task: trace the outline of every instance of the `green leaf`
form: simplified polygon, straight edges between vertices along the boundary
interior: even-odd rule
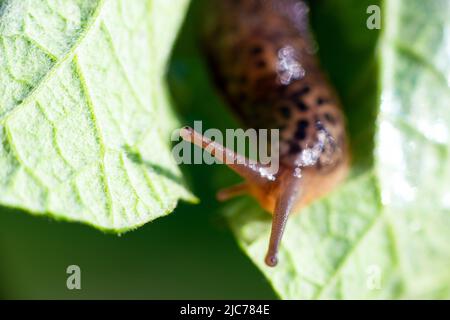
[[[105,230],[122,231],[133,228],[171,212],[179,199],[194,200],[183,184],[181,175],[171,156],[168,133],[177,123],[171,112],[164,79],[165,67],[174,38],[187,6],[188,0],[155,1],[100,0],[82,1],[6,0],[0,3],[0,205],[18,208],[40,215],[48,214],[61,219],[83,222]]]
[[[329,0],[314,5],[316,30],[323,60],[341,94],[348,117],[354,160],[354,169],[347,183],[330,195],[290,219],[280,254],[280,265],[273,269],[266,267],[263,262],[269,236],[270,216],[262,212],[254,202],[248,199],[236,202],[228,210],[231,224],[241,246],[264,273],[282,298],[318,299],[337,298],[450,298],[450,292],[450,174],[450,63],[450,3],[446,0],[387,0],[381,2],[383,25],[380,35],[366,28],[367,8],[373,1],[349,0]]]

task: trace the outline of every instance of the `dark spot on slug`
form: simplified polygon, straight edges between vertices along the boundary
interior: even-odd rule
[[[330,123],[330,124],[335,125],[337,122],[336,118],[331,114],[329,113],[325,113],[324,116],[325,120]]]
[[[304,112],[308,111],[309,108],[308,107],[303,101],[298,101],[297,100],[296,105],[300,111]]]
[[[309,122],[306,120],[299,120],[297,124],[297,129],[294,135],[297,140],[304,140],[307,136],[307,135],[306,131],[309,126]]]
[[[300,120],[299,120],[297,124],[297,128],[305,128],[305,129],[309,127],[309,121],[304,119]]]
[[[282,105],[280,108],[280,112],[283,117],[287,119],[291,116],[291,109],[290,107],[286,105]]]
[[[253,46],[250,51],[252,55],[258,55],[262,53],[263,51],[263,47],[262,47],[258,45],[254,46]]]
[[[303,88],[297,91],[292,95],[292,99],[297,105],[300,111],[307,111],[308,109],[307,105],[304,103],[302,97],[310,92],[310,90],[311,90],[309,86],[304,86]]]
[[[327,99],[320,97],[318,98],[317,99],[316,104],[319,106],[321,106],[327,103],[328,101]]]
[[[303,96],[307,94],[311,91],[311,88],[307,85],[305,86],[295,93],[298,94],[299,96]]]

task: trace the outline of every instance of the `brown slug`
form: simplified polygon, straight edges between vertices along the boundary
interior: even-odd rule
[[[264,166],[260,164],[252,165],[243,157],[187,127],[180,130],[182,138],[209,150],[213,156],[223,159],[224,154],[232,157],[236,162],[227,165],[245,179],[245,183],[219,192],[218,198],[224,200],[246,192],[253,195],[265,209],[273,214],[270,242],[265,261],[268,266],[277,265],[277,253],[289,214],[298,211],[312,201],[322,196],[344,179],[349,165],[349,158],[344,117],[337,97],[320,68],[309,29],[308,13],[309,9],[303,1],[297,0],[211,0],[205,15],[206,29],[203,41],[204,50],[218,87],[226,100],[246,128],[256,128],[279,129],[280,138],[279,149],[280,168],[274,178],[270,179],[264,174]]]

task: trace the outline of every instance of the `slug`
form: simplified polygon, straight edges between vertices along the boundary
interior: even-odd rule
[[[185,127],[179,132],[182,138],[208,150],[212,155],[221,159],[225,156],[231,156],[235,161],[227,165],[245,179],[244,183],[219,192],[218,199],[225,200],[247,192],[255,197],[264,209],[273,214],[269,246],[265,260],[267,266],[275,266],[278,261],[277,254],[288,217],[291,213],[299,211],[314,200],[324,195],[345,178],[349,165],[349,156],[345,121],[338,98],[321,70],[315,52],[315,45],[309,30],[308,7],[305,2],[298,0],[220,0],[209,1],[203,43],[203,48],[218,88],[245,128],[279,129],[279,169],[275,177],[264,174],[266,168],[261,164],[250,164],[248,159],[199,134],[189,127]]]

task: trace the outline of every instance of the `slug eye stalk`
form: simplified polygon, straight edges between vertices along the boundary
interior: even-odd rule
[[[250,186],[264,190],[268,184],[277,184],[276,189],[280,191],[276,199],[273,215],[272,225],[269,246],[265,261],[268,266],[275,266],[278,261],[277,257],[281,241],[289,215],[298,199],[300,192],[300,186],[301,178],[291,175],[286,179],[280,179],[270,180],[261,173],[266,167],[258,163],[251,163],[249,159],[230,150],[218,143],[198,133],[189,127],[185,127],[180,130],[180,135],[184,140],[192,143],[208,151],[213,156],[222,161],[225,159],[232,159],[231,163],[224,163],[245,179],[246,182],[218,192],[217,196],[219,200],[226,200],[250,191]]]

